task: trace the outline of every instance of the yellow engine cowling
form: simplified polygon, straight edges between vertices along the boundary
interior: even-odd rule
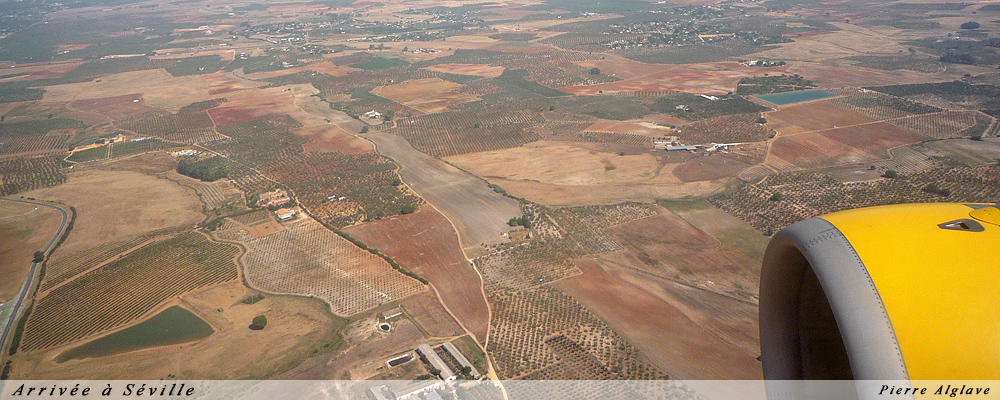
[[[761,355],[765,379],[990,380],[1000,379],[1000,208],[979,204],[911,204],[877,207],[838,212],[802,221],[783,229],[773,237],[765,253],[760,286],[760,327]]]

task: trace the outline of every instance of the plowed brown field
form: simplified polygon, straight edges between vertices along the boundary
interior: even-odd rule
[[[481,290],[481,280],[463,254],[456,234],[450,223],[435,209],[426,206],[412,214],[406,214],[345,228],[345,232],[390,256],[403,266],[429,280],[437,290],[446,306],[478,340],[485,340],[489,324],[489,311]]]

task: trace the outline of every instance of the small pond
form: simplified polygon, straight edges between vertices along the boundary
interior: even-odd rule
[[[138,324],[97,339],[62,353],[58,358],[59,363],[67,360],[100,357],[132,351],[144,348],[182,343],[197,340],[211,335],[214,331],[209,324],[191,312],[179,306],[173,306]]]

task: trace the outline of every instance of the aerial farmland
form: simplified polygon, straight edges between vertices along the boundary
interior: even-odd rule
[[[1000,199],[1000,28],[996,4],[893,1],[564,1],[316,1],[41,0],[0,4],[0,14],[18,23],[0,27],[0,272],[0,313],[3,379],[261,379],[449,380],[417,347],[429,346],[461,380],[573,380],[762,379],[758,317],[761,263],[770,235],[799,220],[858,207],[917,202],[995,202]],[[182,326],[175,335],[145,335],[164,326]],[[473,377],[452,346],[482,375]]]

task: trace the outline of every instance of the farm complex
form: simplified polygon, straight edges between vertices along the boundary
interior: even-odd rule
[[[415,380],[413,384],[372,388],[366,397],[491,399],[507,380],[755,380],[763,377],[758,316],[763,252],[772,234],[797,221],[846,209],[914,202],[996,203],[1000,195],[1000,7],[986,1],[951,3],[902,0],[795,1],[426,1],[40,0],[0,3],[0,219],[0,329],[2,379],[172,379]],[[687,398],[686,388],[673,386],[662,398]]]

